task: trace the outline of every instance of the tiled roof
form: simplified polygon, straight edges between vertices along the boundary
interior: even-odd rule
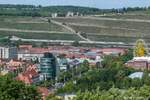
[[[32,79],[37,76],[39,75],[37,71],[35,69],[31,69],[29,70],[28,70],[23,73],[22,73],[19,75],[18,76],[16,79],[22,81],[26,83],[31,84],[33,83],[33,80]]]
[[[47,88],[43,87],[38,87],[38,91],[41,93],[42,93],[43,96],[48,96],[49,94],[49,90]]]
[[[104,48],[100,49],[100,51],[105,52],[115,52],[113,51],[118,52],[125,51],[125,49],[121,48]]]

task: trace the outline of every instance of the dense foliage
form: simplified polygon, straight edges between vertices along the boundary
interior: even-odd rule
[[[142,79],[137,78],[133,79],[129,78],[128,76],[132,73],[139,71],[140,70],[137,70],[125,67],[124,63],[129,60],[132,59],[133,55],[132,50],[129,50],[127,54],[118,56],[105,56],[103,61],[102,63],[102,67],[98,67],[94,66],[92,67],[87,64],[83,65],[81,65],[75,69],[70,69],[72,70],[63,73],[62,76],[60,76],[63,83],[64,76],[66,80],[65,86],[62,88],[58,89],[57,93],[75,93],[78,91],[84,92],[88,90],[88,91],[92,91],[97,89],[98,86],[100,90],[108,90],[113,87],[121,89],[137,88],[139,88],[145,85],[146,85],[150,86],[150,76],[148,75],[148,71],[145,71]],[[89,66],[84,66],[87,65]],[[80,73],[81,72],[83,73]]]
[[[0,100],[40,100],[41,98],[40,94],[38,93],[36,88],[33,86],[27,86],[23,83],[15,80],[13,79],[12,75],[9,75],[5,76],[0,76]]]
[[[144,41],[145,40],[140,39],[136,41],[136,44],[134,50],[134,56],[137,57],[147,56],[148,52],[146,45]]]
[[[51,13],[59,13],[60,16],[64,16],[68,11],[81,13],[84,14],[93,14],[100,13],[101,11],[100,9],[94,8],[85,7],[71,6],[50,6],[44,7],[40,6],[24,5],[0,5],[0,15],[4,15],[19,16],[34,16],[32,17],[39,16],[50,16]]]
[[[32,17],[39,16],[50,16],[51,13],[55,13],[56,12],[60,14],[60,16],[64,15],[65,14],[69,11],[74,12],[78,12],[84,15],[85,14],[95,14],[112,13],[124,13],[132,11],[144,11],[148,9],[150,9],[150,7],[146,8],[147,7],[138,7],[130,8],[132,7],[127,8],[117,9],[104,9],[92,8],[86,7],[70,6],[52,6],[42,7],[41,5],[37,6],[29,5],[13,5],[1,4],[0,7],[0,15],[18,16],[34,16]]]
[[[83,93],[78,92],[80,93],[78,93],[76,98],[73,99],[76,100],[149,100],[150,98],[150,86],[145,86],[141,87],[139,89],[133,88],[127,89],[129,90],[124,90],[116,88],[112,88],[107,91],[102,91],[98,89],[95,91],[89,92],[91,91],[87,91]]]

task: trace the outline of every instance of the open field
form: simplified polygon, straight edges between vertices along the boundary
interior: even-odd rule
[[[80,40],[80,39],[77,35],[65,33],[60,34],[62,33],[34,33],[28,32],[30,33],[26,32],[12,32],[0,31],[0,37],[11,36],[13,35],[21,38],[32,39],[43,39],[58,40]]]
[[[80,39],[77,35],[73,34],[69,31],[63,27],[60,26],[53,23],[49,23],[46,21],[42,20],[42,18],[34,17],[36,18],[30,17],[13,17],[5,16],[1,16],[0,19],[0,37],[9,36],[13,36],[11,35],[17,36],[22,38],[33,39],[42,39],[59,40],[80,40]]]
[[[136,39],[141,38],[145,39],[146,41],[150,42],[150,19],[149,15],[136,16],[132,15],[122,15],[118,16],[112,15],[114,16],[92,17],[80,17],[60,18],[52,18],[52,20],[62,23],[64,23],[69,27],[73,29],[77,32],[84,32],[87,34],[87,38],[91,40],[96,41],[117,42],[135,42]],[[1,16],[0,19],[0,36],[14,35],[23,38],[43,39],[60,40],[82,40],[81,37],[80,37],[76,34],[71,33],[68,29],[60,25],[58,25],[54,23],[49,23],[42,18],[40,17],[11,17]]]
[[[56,31],[60,32],[58,31],[64,32],[68,32],[68,30],[64,29],[66,28],[60,27],[58,25],[51,23],[46,22],[44,21],[40,18],[24,17],[0,17],[0,28],[5,28],[16,29],[31,30],[41,30],[42,32],[42,30],[46,31],[44,30],[49,31]]]
[[[119,19],[117,18],[122,19],[139,19],[150,20],[150,14],[142,14],[138,13],[140,14],[115,14],[111,15],[113,14],[101,16],[99,17],[111,18],[115,18]]]
[[[128,19],[119,18],[121,19],[116,18],[92,17],[76,17],[72,18],[58,18],[52,19],[58,21],[62,23],[65,23],[71,27],[78,32],[85,32],[88,36],[88,38],[94,41],[113,41],[130,42],[134,42],[135,40],[135,38],[142,38],[148,40],[150,39],[150,21],[149,19],[139,19],[131,20],[127,18]],[[146,17],[148,18],[148,16]]]
[[[89,26],[92,25],[99,27],[106,28],[104,27],[111,28],[121,29],[130,30],[136,30],[143,33],[148,31],[148,32],[150,31],[149,26],[150,26],[150,22],[134,21],[130,20],[132,21],[128,20],[130,21],[126,20],[123,20],[107,18],[93,18],[95,17],[89,18],[91,17],[87,18],[88,17],[84,18],[62,18],[54,19],[63,23],[75,24],[73,23],[78,24],[77,26],[81,24],[86,26],[89,25]]]

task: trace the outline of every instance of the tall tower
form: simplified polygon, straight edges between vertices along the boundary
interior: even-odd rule
[[[40,70],[42,77],[43,75],[44,80],[51,79],[55,79],[58,73],[58,69],[57,62],[55,56],[51,53],[44,53],[44,56],[40,59],[40,63],[39,72]]]

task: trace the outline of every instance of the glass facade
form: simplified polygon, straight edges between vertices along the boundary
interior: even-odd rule
[[[41,73],[44,77],[44,79],[55,79],[57,70],[56,66],[57,68],[57,62],[55,58],[52,54],[48,53],[46,53],[45,52],[44,57],[43,56],[40,60],[40,71]]]

